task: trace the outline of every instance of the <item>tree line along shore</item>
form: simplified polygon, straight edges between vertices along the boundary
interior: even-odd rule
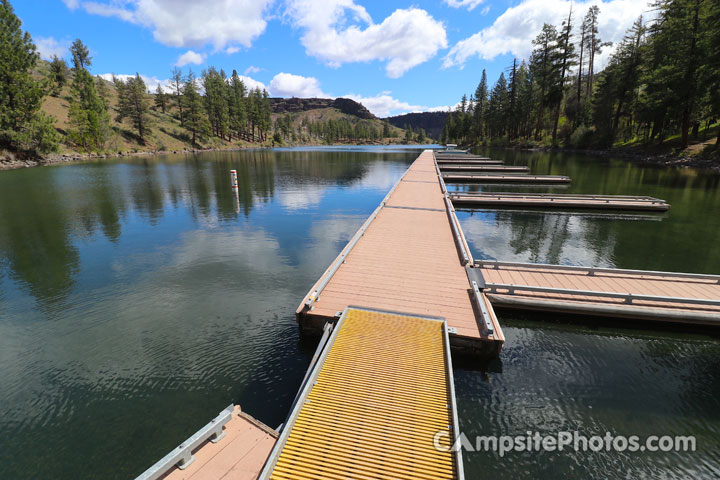
[[[602,13],[598,6],[591,6],[579,20],[572,6],[561,26],[545,24],[533,42],[533,49],[528,62],[515,60],[490,88],[484,69],[479,84],[471,96],[465,95],[446,121],[441,140],[466,145],[486,145],[606,150],[621,147],[640,155],[701,154],[717,159],[720,140],[720,0],[656,0],[646,18],[639,17],[614,49],[605,67],[601,69],[598,60],[601,53],[612,46],[599,37],[598,26]]]

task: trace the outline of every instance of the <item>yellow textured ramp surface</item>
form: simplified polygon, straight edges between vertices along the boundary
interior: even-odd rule
[[[349,308],[311,389],[291,429],[270,478],[277,479],[449,479],[457,477],[456,457],[453,452],[441,452],[434,447],[433,440],[438,431],[446,432],[441,443],[448,447],[453,437],[452,394],[448,380],[449,367],[445,347],[444,321],[438,320]]]

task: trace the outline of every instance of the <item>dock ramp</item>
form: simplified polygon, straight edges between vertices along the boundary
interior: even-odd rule
[[[338,321],[312,373],[301,392],[261,475],[260,479],[463,479],[461,452],[451,450],[458,427],[447,326],[444,319],[348,307]]]

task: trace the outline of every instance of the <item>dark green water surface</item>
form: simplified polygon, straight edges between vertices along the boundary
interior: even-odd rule
[[[296,305],[419,152],[411,149],[355,148],[349,147],[172,155],[0,172],[0,479],[132,479],[233,402],[273,427],[283,422],[316,345],[299,338],[294,316]],[[602,452],[512,452],[501,458],[493,452],[465,452],[466,478],[720,478],[720,340],[683,331],[634,330],[616,325],[547,322],[528,315],[500,314],[507,342],[501,357],[486,364],[456,362],[455,377],[461,428],[468,435],[524,435],[529,431],[545,434],[577,430],[586,435],[696,435],[698,451],[654,453]],[[567,189],[492,187],[495,191],[543,191],[655,195],[672,203],[671,211],[661,215],[576,214],[486,210],[458,212],[476,258],[712,273],[720,273],[720,176],[697,171],[642,167],[619,161],[572,155],[491,151],[509,164],[530,164],[534,173],[570,174],[574,182]],[[229,169],[238,169],[240,186],[238,199],[229,189]]]

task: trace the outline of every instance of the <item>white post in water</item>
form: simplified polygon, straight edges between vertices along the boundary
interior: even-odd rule
[[[238,183],[237,172],[236,170],[232,170],[230,171],[231,177],[231,182],[233,191],[237,191],[238,189]]]

